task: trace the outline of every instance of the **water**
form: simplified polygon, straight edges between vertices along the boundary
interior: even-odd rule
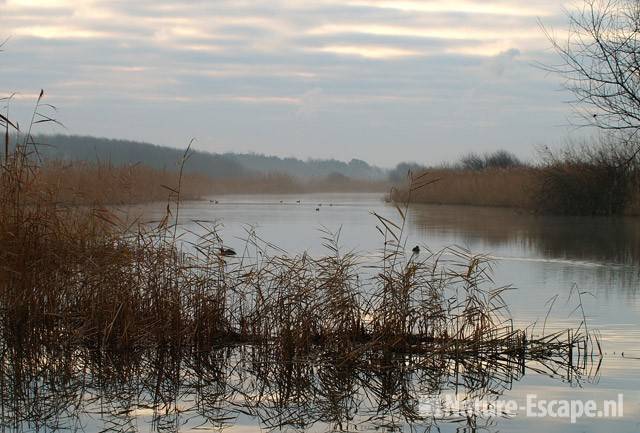
[[[597,374],[570,381],[534,372],[532,364],[523,377],[500,384],[501,400],[515,400],[524,407],[528,395],[535,394],[540,398],[553,399],[595,400],[599,406],[603,400],[615,400],[623,393],[624,416],[612,418],[580,418],[572,425],[567,419],[526,417],[522,410],[508,416],[484,416],[477,420],[477,427],[471,427],[465,422],[438,422],[439,431],[592,432],[640,432],[640,320],[640,220],[634,219],[543,217],[519,213],[515,210],[414,204],[409,210],[406,228],[408,250],[419,244],[423,255],[453,244],[492,257],[495,285],[512,285],[515,289],[507,293],[506,299],[516,324],[521,327],[533,323],[551,329],[579,326],[583,313],[574,310],[577,304],[577,291],[581,292],[588,328],[600,331],[604,355]],[[261,195],[257,196],[219,196],[218,203],[202,201],[184,203],[180,212],[180,228],[196,233],[203,231],[195,221],[217,221],[226,245],[242,253],[248,230],[255,230],[261,238],[293,254],[305,251],[318,255],[324,252],[321,229],[339,232],[342,251],[355,251],[367,258],[380,249],[383,239],[376,228],[377,220],[371,212],[398,221],[398,210],[382,201],[380,194],[315,194],[298,196]],[[279,425],[269,416],[261,416],[257,411],[237,410],[243,406],[223,392],[211,407],[228,415],[207,420],[206,410],[188,410],[193,407],[206,408],[207,402],[184,391],[179,402],[165,407],[169,421],[166,426],[157,420],[157,410],[146,406],[129,409],[124,427],[142,431],[159,430],[163,425],[170,430],[195,431],[200,426],[208,432],[225,424],[232,431],[254,431]],[[287,429],[309,429],[319,431],[341,427],[348,430],[391,429],[430,431],[424,421],[413,424],[401,421],[402,408],[388,408],[383,413],[371,407],[367,389],[370,379],[354,372],[351,392],[367,403],[355,405],[348,423],[337,425],[321,416],[313,416],[325,401],[312,392],[313,398],[305,400],[292,412],[287,412],[291,422],[283,422]],[[85,432],[108,428],[102,411],[100,416],[79,416]],[[146,219],[158,219],[162,206],[131,207],[127,212],[134,214],[144,210]],[[303,374],[324,378],[322,367],[315,366]],[[234,378],[236,383],[264,383],[254,377]],[[278,396],[282,389],[272,390],[268,384],[263,388]],[[126,429],[116,423],[115,431]],[[551,299],[557,295],[551,309]]]

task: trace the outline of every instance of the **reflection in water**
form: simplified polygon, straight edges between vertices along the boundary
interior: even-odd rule
[[[302,359],[284,361],[275,347],[245,346],[219,348],[205,353],[189,353],[166,349],[148,350],[137,353],[98,353],[87,350],[61,349],[27,356],[3,347],[1,390],[2,431],[37,431],[52,430],[125,432],[151,428],[155,431],[188,431],[194,429],[220,430],[230,426],[256,426],[270,430],[282,429],[373,430],[397,431],[418,426],[421,431],[437,431],[449,424],[460,431],[497,431],[502,414],[480,416],[470,413],[448,413],[445,419],[436,419],[421,403],[427,397],[448,392],[493,402],[524,375],[525,366],[519,356],[476,357],[465,354],[453,358],[435,353],[425,356],[373,351],[354,358],[336,357],[327,352]],[[565,359],[553,358],[532,368],[563,380],[580,381],[588,364],[570,366]]]
[[[544,258],[576,260],[604,264],[637,265],[640,261],[640,225],[637,219],[628,218],[573,217],[539,216],[519,213],[511,209],[450,206],[414,205],[411,214],[411,221],[416,230],[432,235],[439,236],[446,234],[460,239],[467,244],[483,243],[491,250],[507,248],[525,251],[527,256],[535,255]]]
[[[25,431],[63,429],[88,432],[148,430],[169,431],[214,431],[233,425],[233,430],[255,431],[258,425],[265,429],[364,430],[445,431],[540,431],[541,422],[545,431],[638,431],[640,375],[637,346],[640,305],[638,299],[640,252],[640,222],[628,219],[542,217],[501,209],[414,205],[410,214],[410,243],[435,249],[456,243],[501,258],[494,265],[496,285],[513,284],[520,289],[507,294],[513,318],[526,323],[545,320],[546,300],[560,293],[546,327],[575,326],[575,317],[557,313],[573,284],[598,296],[584,298],[591,325],[602,332],[605,355],[599,383],[572,384],[589,377],[583,367],[566,370],[562,361],[542,371],[544,375],[530,374],[539,365],[528,363],[524,378],[518,358],[470,362],[455,357],[365,353],[353,360],[337,359],[329,353],[293,362],[282,362],[269,350],[248,346],[220,349],[204,354],[181,356],[163,350],[129,354],[101,354],[67,350],[25,359],[1,346],[0,408],[2,431]],[[185,202],[180,215],[188,229],[198,231],[195,220],[221,220],[224,224],[224,239],[236,248],[247,224],[258,226],[258,234],[291,252],[323,253],[318,227],[343,228],[341,240],[345,249],[372,252],[381,244],[369,211],[396,219],[396,209],[384,205],[377,195],[304,195],[299,205],[290,197],[223,197],[216,206],[206,202]],[[445,421],[432,419],[421,411],[420,399],[428,394],[455,392],[496,399],[502,395],[522,401],[529,392],[571,399],[592,398],[599,394],[611,399],[624,392],[627,417],[623,420],[583,420],[583,425],[569,426],[557,420],[455,416]],[[316,212],[319,203],[333,203]]]

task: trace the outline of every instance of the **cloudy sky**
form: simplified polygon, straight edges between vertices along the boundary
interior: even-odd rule
[[[560,80],[533,66],[536,62],[551,63],[557,60],[539,26],[538,19],[561,34],[567,23],[559,0],[283,0],[254,1],[236,0],[191,1],[161,0],[0,0],[0,39],[10,38],[0,56],[0,94],[18,93],[10,109],[26,123],[26,107],[43,87],[49,102],[59,107],[57,118],[65,124],[69,133],[133,139],[182,147],[194,136],[198,148],[213,151],[249,151],[286,156],[348,159],[356,157],[387,167],[404,160],[432,163],[455,158],[465,152],[506,148],[526,158],[535,155],[535,145],[557,144],[575,132],[570,126],[569,95],[562,90]]]

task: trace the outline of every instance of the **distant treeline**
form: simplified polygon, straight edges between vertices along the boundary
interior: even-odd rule
[[[453,163],[447,163],[429,167],[417,163],[409,162],[404,162],[400,163],[393,169],[388,172],[388,179],[396,183],[405,181],[409,172],[415,173],[420,173],[430,170],[451,170],[480,171],[490,169],[502,169],[521,168],[531,165],[522,161],[514,154],[505,150],[497,150],[493,152],[482,154],[472,152],[462,156],[459,160]]]
[[[213,178],[239,178],[269,173],[276,173],[301,178],[322,177],[340,175],[359,180],[381,180],[387,178],[387,171],[357,159],[346,162],[333,159],[323,160],[287,158],[257,154],[241,154],[231,153],[217,154],[195,150],[184,168],[187,173],[203,174]],[[62,135],[42,135],[35,138],[39,144],[38,149],[43,160],[48,161],[81,161],[118,166],[140,163],[156,169],[174,171],[181,160],[184,150],[140,142],[84,136]]]

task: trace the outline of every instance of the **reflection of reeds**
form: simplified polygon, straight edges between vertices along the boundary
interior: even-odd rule
[[[449,393],[490,401],[497,399],[523,375],[521,365],[508,356],[491,359],[451,358],[441,354],[411,355],[396,353],[369,352],[347,362],[326,354],[317,354],[303,362],[285,362],[277,348],[244,345],[236,347],[219,347],[207,352],[176,351],[161,349],[107,354],[85,349],[69,350],[62,348],[21,357],[3,345],[0,386],[1,428],[12,430],[76,429],[81,425],[92,424],[91,430],[127,431],[144,422],[151,424],[156,431],[189,430],[196,427],[220,429],[235,424],[243,417],[267,429],[306,428],[321,423],[333,429],[373,429],[393,425],[397,428],[407,423],[429,424],[440,421],[420,407],[420,398]],[[466,414],[454,414],[445,421],[459,423],[495,424],[495,419],[470,417]],[[562,378],[579,380],[584,371],[574,365],[568,373],[562,371],[566,364],[556,364]]]
[[[361,268],[355,255],[340,253],[337,237],[325,233],[326,257],[271,255],[252,234],[241,257],[231,259],[217,255],[221,241],[214,230],[207,231],[189,248],[181,250],[178,229],[171,221],[178,214],[180,189],[167,188],[177,196],[167,207],[167,215],[156,228],[127,226],[104,208],[63,208],[39,187],[39,168],[31,164],[28,139],[3,163],[0,184],[0,354],[2,366],[2,419],[14,423],[37,419],[60,420],[53,416],[66,411],[69,418],[96,399],[111,401],[103,414],[117,430],[131,422],[132,412],[142,406],[178,416],[182,403],[181,385],[190,365],[197,370],[198,386],[214,386],[213,394],[197,391],[202,408],[219,407],[218,390],[227,400],[244,399],[241,408],[273,427],[289,424],[303,426],[316,421],[343,423],[353,417],[353,388],[369,388],[376,415],[384,411],[402,414],[408,420],[419,416],[410,400],[420,388],[413,377],[421,378],[432,392],[450,375],[468,380],[469,389],[486,389],[490,380],[508,381],[524,369],[527,361],[536,361],[553,374],[577,369],[574,347],[585,348],[594,341],[583,327],[576,332],[537,336],[512,327],[500,289],[492,287],[489,265],[485,259],[453,248],[454,261],[439,253],[405,257],[403,231],[406,209],[398,207],[401,225],[379,216],[380,230],[384,237],[383,259],[373,268]],[[240,345],[242,370],[225,364]],[[178,425],[165,417],[155,417],[158,429]],[[417,178],[408,190],[415,191],[428,182]],[[200,415],[224,424],[227,415]],[[227,374],[235,375],[232,390],[228,392]],[[99,389],[99,397],[90,395],[90,387]]]

